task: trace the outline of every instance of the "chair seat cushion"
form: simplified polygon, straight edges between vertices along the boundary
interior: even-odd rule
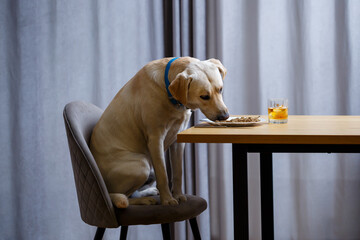
[[[115,210],[118,222],[121,226],[136,225],[160,224],[165,223],[170,223],[174,222],[181,221],[193,218],[197,216],[204,211],[207,207],[207,202],[203,198],[191,195],[186,195],[187,201],[175,206],[161,205],[160,202],[159,196],[153,196],[157,199],[158,205],[131,205],[124,209],[115,208]]]

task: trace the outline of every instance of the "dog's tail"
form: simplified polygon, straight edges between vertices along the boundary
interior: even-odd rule
[[[110,193],[110,197],[114,205],[118,208],[127,208],[129,205],[129,201],[127,196],[123,194],[119,193]]]

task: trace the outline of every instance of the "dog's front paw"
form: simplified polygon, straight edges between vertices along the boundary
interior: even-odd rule
[[[174,206],[179,204],[178,202],[175,198],[169,197],[171,198],[163,199],[161,201],[162,205],[169,205]]]
[[[173,196],[179,203],[182,202],[186,202],[187,201],[187,197],[185,195],[181,194],[173,194]]]

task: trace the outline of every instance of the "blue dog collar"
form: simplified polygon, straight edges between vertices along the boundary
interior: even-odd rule
[[[172,63],[173,62],[180,57],[175,57],[170,60],[166,66],[164,80],[165,78],[165,82],[167,93],[168,93],[168,97],[172,104],[179,106],[182,106],[182,104],[173,97],[168,88],[169,88],[170,83],[168,78],[168,74],[170,69],[170,67]]]

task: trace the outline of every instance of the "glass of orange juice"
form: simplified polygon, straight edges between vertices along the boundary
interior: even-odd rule
[[[284,98],[272,98],[268,100],[268,113],[269,123],[280,124],[287,123],[288,121],[288,100]]]

